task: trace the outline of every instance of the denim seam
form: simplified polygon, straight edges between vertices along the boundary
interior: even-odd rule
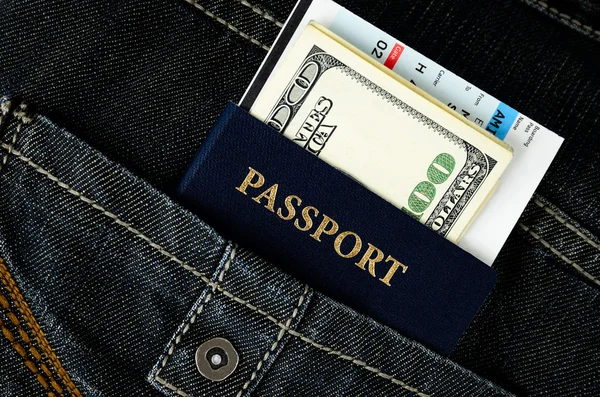
[[[200,272],[195,268],[189,265],[169,252],[160,245],[156,243],[150,238],[131,226],[131,224],[123,221],[116,215],[108,211],[97,202],[85,196],[72,188],[67,184],[61,181],[56,177],[24,155],[18,149],[13,149],[11,153],[30,166],[37,172],[54,182],[60,187],[98,211],[103,215],[111,219],[117,224],[123,227],[140,239],[146,242],[151,247],[172,261],[178,264],[195,275],[209,281],[205,276],[205,274]],[[1,146],[7,150],[10,146],[3,142]]]
[[[5,264],[2,258],[0,258],[0,280],[6,290],[12,299],[12,302],[22,317],[28,329],[21,325],[16,316],[8,316],[15,327],[17,327],[20,336],[24,343],[29,346],[29,350],[41,369],[48,377],[53,388],[61,395],[63,391],[61,387],[54,378],[52,373],[45,364],[42,356],[32,343],[30,333],[37,343],[46,359],[54,370],[58,378],[67,389],[70,395],[81,397],[81,393],[73,382],[48,341],[46,336],[40,326],[16,283]],[[0,305],[9,311],[11,310],[7,300],[0,294]],[[7,302],[2,302],[3,298]],[[34,369],[27,366],[30,370]],[[19,352],[24,357],[23,353]]]
[[[534,199],[534,203],[551,215],[560,223],[570,230],[575,233],[587,243],[599,251],[600,251],[600,245],[587,236],[582,232],[583,228],[579,228],[569,222],[564,218],[558,215],[557,212],[552,209],[547,205],[538,199]]]
[[[6,325],[0,315],[0,329],[1,333],[8,341],[19,355],[24,361],[24,365],[31,371],[35,378],[47,393],[49,397],[56,396],[50,388],[63,397],[63,390],[57,382],[48,367],[41,360],[41,355],[33,345],[28,335],[22,326],[16,315],[12,312],[7,299],[0,293],[0,308],[6,310],[4,314],[8,320]],[[9,322],[13,324],[14,329],[19,336],[21,343],[7,327]],[[31,352],[29,356],[25,348]]]
[[[530,234],[533,238],[541,243],[545,247],[551,251],[552,253],[565,262],[570,265],[585,277],[600,287],[600,281],[592,275],[586,271],[578,264],[572,260],[567,257],[562,253],[555,248],[538,234],[522,223],[519,223],[519,225],[522,229]]]
[[[3,100],[0,104],[0,127],[3,125],[4,117],[6,117],[8,114],[10,110],[12,103],[7,97],[2,97],[0,100]]]
[[[4,155],[0,164],[0,173],[6,164],[11,153],[12,153],[23,124],[28,124],[32,119],[26,115],[27,106],[24,104],[20,104],[18,109],[13,112],[13,116],[19,120],[15,131],[9,144],[5,148],[7,149],[7,153]],[[1,125],[4,117],[8,114],[11,105],[11,101],[3,102],[1,107],[0,124]]]
[[[164,369],[167,363],[174,352],[177,346],[181,341],[183,337],[189,330],[196,320],[197,316],[201,314],[206,304],[209,303],[220,283],[223,281],[224,275],[228,270],[235,257],[236,251],[236,247],[233,247],[228,254],[228,257],[224,265],[217,278],[217,282],[212,282],[208,285],[211,289],[204,298],[202,302],[196,310],[196,313],[193,314],[171,344],[166,354],[161,363],[161,367],[157,370],[154,376],[154,379],[169,389],[184,397],[188,397],[189,393],[174,385],[163,378],[159,377],[160,372]]]
[[[4,119],[8,114],[10,110],[11,104],[11,102],[7,100],[7,101],[1,103],[0,106],[0,126],[4,125],[3,124]],[[0,173],[8,160],[8,158],[12,149],[9,149],[7,153],[3,156],[2,160],[0,163]],[[12,142],[10,147],[12,148],[16,142],[17,135],[16,132],[13,136]]]
[[[95,201],[84,196],[35,163],[29,158],[25,156],[19,151],[15,149],[11,153],[31,167],[37,172],[55,183],[64,190],[96,209],[119,225],[125,228],[133,234],[146,242],[153,248],[191,273],[200,278],[208,285],[212,286],[214,284],[205,275],[176,257],[126,222],[121,221],[118,217],[105,209]],[[296,331],[290,329],[269,314],[253,305],[237,297],[219,286],[215,286],[217,290],[226,296],[258,313],[262,315],[292,335],[319,349],[331,354],[335,355],[383,378],[388,380],[404,389],[415,393],[421,397],[429,397],[429,395],[419,392],[417,388],[412,387],[375,367],[370,366],[365,362],[318,343]],[[9,147],[4,142],[1,147]]]
[[[585,33],[594,34],[596,38],[600,38],[600,30],[596,30],[591,26],[582,24],[583,23],[567,14],[561,12],[557,9],[549,6],[546,2],[539,0],[524,0],[528,3],[535,5],[537,4],[541,9],[549,15],[554,15],[566,22],[570,26],[581,33]]]
[[[267,51],[271,48],[267,46],[254,38],[243,32],[238,28],[230,23],[219,17],[210,11],[205,8],[205,7],[198,3],[198,0],[183,0],[192,5],[201,11],[210,18],[225,26],[230,30],[236,33],[243,38],[247,40],[253,44]]]
[[[262,315],[272,322],[292,335],[309,344],[316,348],[345,360],[379,376],[390,381],[395,384],[400,386],[406,390],[415,393],[420,397],[430,397],[430,395],[421,392],[416,388],[410,386],[404,382],[399,380],[375,367],[370,366],[365,362],[343,353],[332,348],[319,343],[305,336],[301,333],[292,329],[291,329],[268,313],[261,309],[223,289],[222,287],[218,286],[217,290],[229,298]]]
[[[249,378],[242,387],[242,389],[238,392],[236,397],[241,397],[244,391],[248,388],[252,381],[256,378],[258,373],[262,367],[264,363],[275,350],[286,332],[287,329],[281,328],[279,332],[275,341],[267,351],[259,362]],[[292,322],[298,314],[299,310],[302,305],[307,294],[309,289],[307,285],[304,285],[304,290],[298,301],[298,302],[291,315],[288,319],[285,324],[286,328],[290,329],[289,328]]]
[[[276,26],[280,28],[282,28],[284,24],[258,7],[252,4],[245,0],[234,0],[245,6],[249,8],[254,12],[259,15],[263,18],[272,23]]]

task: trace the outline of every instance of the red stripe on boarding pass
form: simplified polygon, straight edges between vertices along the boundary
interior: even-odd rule
[[[384,64],[384,66],[388,67],[389,69],[393,69],[404,49],[404,47],[397,43],[396,43],[392,49],[389,55]]]

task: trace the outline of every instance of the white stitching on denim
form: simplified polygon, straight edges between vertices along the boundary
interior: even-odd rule
[[[308,292],[308,287],[306,284],[304,290],[298,302],[291,315],[288,319],[285,324],[285,328],[281,328],[274,343],[273,343],[269,349],[258,363],[256,368],[251,375],[250,379],[246,381],[242,388],[238,393],[236,397],[241,397],[244,391],[248,388],[251,383],[256,377],[258,372],[262,367],[264,363],[275,350],[286,332],[286,328],[289,329],[292,322],[296,317],[303,302]]]
[[[197,2],[199,0],[184,0],[188,3],[192,5],[201,11],[206,15],[212,19],[225,26],[232,31],[236,33],[240,36],[263,49],[267,51],[271,49],[270,48],[254,38],[243,32],[233,25],[221,18],[215,15],[215,14],[208,10]]]
[[[226,296],[235,301],[262,315],[287,332],[312,346],[345,360],[390,381],[408,391],[414,392],[418,397],[430,397],[430,395],[421,392],[416,388],[410,386],[404,382],[399,380],[375,367],[370,366],[365,362],[319,343],[288,327],[272,316],[261,309],[223,289],[219,286],[217,290]]]
[[[269,14],[258,7],[249,3],[248,1],[244,0],[234,0],[249,8],[254,12],[262,17],[267,20],[271,22],[280,28],[283,27],[283,23],[279,21]]]
[[[534,199],[535,204],[536,204],[547,212],[551,215],[560,223],[575,233],[587,243],[596,249],[600,251],[600,245],[587,236],[581,231],[582,229],[577,227],[570,223],[564,218],[558,215],[554,210],[549,207],[544,203],[537,199]]]
[[[572,23],[578,27],[582,28],[600,37],[600,30],[595,30],[592,26],[582,24],[581,22],[573,18],[567,14],[561,12],[555,8],[550,6],[543,1],[539,0],[533,0],[544,9],[556,15],[564,20]]]
[[[128,223],[123,221],[116,215],[108,211],[97,202],[84,196],[84,195],[73,189],[67,184],[63,182],[43,168],[35,163],[29,158],[25,156],[19,151],[15,149],[11,151],[17,158],[29,165],[36,171],[57,184],[60,187],[98,211],[103,215],[109,218],[145,242],[170,260],[178,264],[195,275],[202,278],[206,283],[211,282],[205,275],[205,274],[190,266],[172,254],[160,245],[155,243],[148,237],[133,227]],[[10,145],[2,143],[2,147],[9,149]]]
[[[10,144],[6,145],[7,153],[4,155],[0,164],[0,173],[6,164],[8,160],[10,154],[12,153],[23,124],[27,124],[31,122],[31,118],[26,114],[27,107],[24,103],[20,104],[18,109],[13,112],[14,117],[20,121],[17,126],[15,132],[12,137]],[[0,125],[5,115],[7,115],[11,105],[10,101],[2,102],[0,120]]]
[[[10,109],[11,103],[11,101],[6,97],[2,97],[0,100],[3,100],[0,104],[0,124],[2,123],[3,119],[8,113]]]
[[[21,124],[29,124],[32,120],[32,118],[28,115],[27,110],[27,105],[23,103],[21,103],[17,109],[13,112],[14,117],[18,120],[19,120]]]
[[[594,283],[600,286],[600,281],[592,275],[586,271],[578,264],[567,257],[555,248],[549,243],[545,240],[539,235],[533,231],[527,226],[520,222],[519,225],[523,230],[527,232],[535,239],[548,249],[555,255],[577,270],[577,271],[590,280]]]
[[[276,319],[271,315],[246,301],[237,297],[210,280],[204,274],[199,272],[167,251],[159,245],[152,242],[152,240],[135,229],[129,224],[120,220],[117,216],[107,211],[95,201],[84,196],[35,163],[30,159],[17,150],[13,150],[12,154],[30,166],[37,172],[49,179],[68,192],[81,200],[111,219],[116,223],[124,227],[135,235],[148,243],[152,247],[171,260],[181,265],[182,267],[203,280],[207,285],[214,286],[220,292],[229,298],[241,304],[262,315],[292,335],[319,349],[331,354],[335,355],[396,384],[407,390],[415,393],[420,397],[431,397],[423,393],[390,375],[383,372],[377,368],[370,366],[365,362],[352,357],[334,349],[318,343],[296,331],[290,329]],[[1,143],[2,147],[8,148],[8,145]]]
[[[8,145],[6,154],[3,156],[2,161],[0,164],[0,173],[6,164],[8,160],[9,156],[13,150],[14,146],[16,143],[17,137],[20,131],[21,124],[19,124],[16,129],[16,131],[13,135],[11,141],[12,142]]]
[[[189,394],[188,394],[177,387],[168,382],[164,379],[156,375],[154,379],[164,386],[173,391],[179,395],[185,397],[189,397]]]
[[[0,104],[0,126],[1,126],[5,116],[8,114],[10,109],[11,103],[9,100],[7,100],[1,103]],[[11,149],[9,149],[7,153],[3,156],[2,161],[0,164],[0,173],[7,161],[13,146],[16,142],[17,134],[16,132],[13,136],[11,145]],[[6,98],[1,98],[4,99],[8,99]]]
[[[232,247],[226,262],[223,268],[219,274],[216,283],[211,282],[207,285],[211,287],[211,292],[208,292],[201,304],[181,331],[176,337],[169,347],[169,348],[162,361],[161,366],[156,372],[154,377],[157,381],[178,394],[185,397],[190,395],[178,387],[168,382],[164,379],[159,377],[160,372],[166,365],[169,359],[174,352],[176,347],[181,341],[183,337],[189,330],[192,324],[194,324],[198,315],[200,315],[204,307],[211,299],[219,285],[223,280],[225,272],[226,273],[235,257],[236,251],[236,247]]]

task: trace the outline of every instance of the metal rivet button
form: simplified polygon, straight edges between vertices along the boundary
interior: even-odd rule
[[[211,358],[211,364],[215,365],[213,366],[218,366],[221,364],[222,360],[222,356],[217,353],[218,354],[214,354]]]
[[[213,338],[200,345],[196,352],[195,359],[198,370],[205,378],[215,381],[222,381],[232,374],[235,370],[239,361],[239,356],[231,343],[227,340],[223,338]]]

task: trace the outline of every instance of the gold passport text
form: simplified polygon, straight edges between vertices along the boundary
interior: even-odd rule
[[[288,195],[283,201],[283,206],[276,207],[279,184],[275,183],[264,190],[265,178],[260,172],[249,166],[249,171],[245,178],[236,189],[244,195],[248,195],[248,190],[252,189],[255,195],[252,200],[259,204],[285,221],[293,221],[293,225],[302,232],[311,232],[317,223],[319,224],[309,236],[318,242],[322,242],[321,238],[325,235],[335,237],[333,241],[333,248],[340,257],[347,259],[361,258],[353,263],[359,268],[366,271],[371,275],[386,285],[391,287],[391,280],[399,268],[403,274],[407,271],[408,267],[390,255],[385,255],[382,250],[370,243],[363,244],[363,240],[357,233],[350,231],[340,232],[339,224],[332,218],[322,213],[320,223],[318,222],[320,212],[315,206],[309,205],[302,207],[302,199],[296,195]],[[385,267],[387,271],[383,277],[378,278],[376,268],[381,273],[381,268]]]

